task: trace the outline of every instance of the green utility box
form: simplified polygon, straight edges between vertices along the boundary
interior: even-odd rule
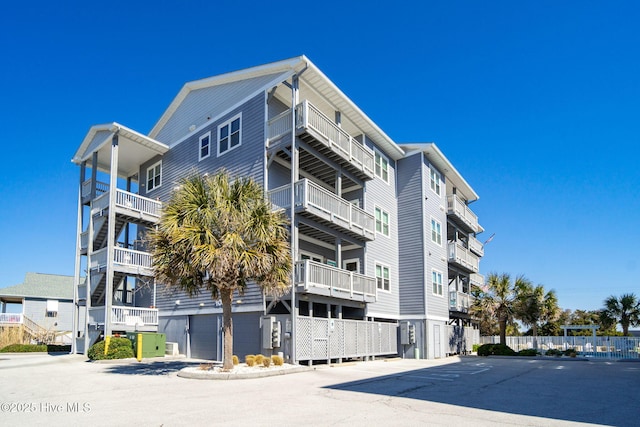
[[[142,358],[157,357],[161,357],[165,355],[166,334],[149,332],[127,332],[127,338],[132,341],[135,356],[138,355],[138,335],[142,335]]]

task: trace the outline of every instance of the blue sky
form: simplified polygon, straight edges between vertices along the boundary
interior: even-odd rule
[[[584,1],[437,1],[398,2],[386,8],[371,6],[372,2],[290,2],[166,1],[53,1],[7,2],[0,17],[0,115],[2,119],[0,170],[2,202],[0,209],[0,287],[21,283],[27,271],[73,275],[79,170],[69,162],[91,125],[115,121],[147,134],[185,82],[305,54],[396,142],[435,142],[481,197],[472,207],[486,231],[480,241],[497,234],[487,246],[480,270],[524,274],[534,282],[556,290],[562,308],[598,309],[609,294],[640,293],[640,209],[638,156],[640,149],[640,3],[633,1],[604,2]]]

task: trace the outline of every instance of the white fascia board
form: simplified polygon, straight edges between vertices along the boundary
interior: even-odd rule
[[[436,145],[435,143],[412,143],[410,144],[401,144],[401,147],[405,149],[408,156],[413,154],[417,151],[422,151],[435,166],[444,174],[446,178],[454,183],[462,192],[470,203],[479,199],[478,195]]]
[[[149,133],[150,138],[155,138],[170,118],[187,96],[192,90],[201,89],[260,76],[268,74],[274,74],[280,71],[298,71],[303,68],[306,60],[305,56],[301,56],[285,60],[223,74],[207,78],[186,83],[179,92],[153,128]]]

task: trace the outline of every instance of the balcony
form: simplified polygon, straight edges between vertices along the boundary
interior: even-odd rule
[[[467,232],[476,233],[482,232],[483,228],[479,225],[477,216],[459,197],[454,194],[447,196],[447,213],[454,223]]]
[[[459,242],[450,242],[448,245],[448,261],[467,271],[477,273],[479,270],[479,258],[466,248],[462,246]]]
[[[469,249],[474,253],[480,257],[484,256],[484,249],[483,244],[474,237],[473,236],[469,236]]]
[[[470,305],[471,299],[470,295],[461,292],[455,291],[450,291],[449,294],[450,298],[449,305],[449,310],[458,312],[467,313],[469,312]]]
[[[295,183],[295,212],[307,215],[332,228],[337,229],[358,238],[370,241],[375,239],[375,217],[330,191],[307,179],[303,179]],[[269,191],[268,196],[275,209],[289,209],[291,202],[291,185],[286,185]]]
[[[110,308],[111,314],[110,320],[113,331],[144,331],[153,332],[157,331],[158,323],[158,309],[123,306],[113,306]],[[89,323],[96,325],[104,325],[104,318],[105,310],[103,306],[99,308],[93,308],[89,309]]]
[[[152,261],[152,257],[150,253],[141,251],[116,247],[114,250],[113,262],[114,270],[132,275],[153,276]],[[90,268],[93,270],[101,270],[107,268],[108,254],[108,248],[104,248],[94,252],[91,256]]]
[[[348,170],[363,180],[369,180],[374,178],[374,155],[373,151],[356,140],[312,104],[306,100],[296,106],[296,135],[316,149]],[[285,137],[291,130],[292,121],[290,109],[267,121],[268,135],[271,147],[273,142]]]
[[[23,324],[23,314],[21,313],[0,313],[0,324],[5,325],[18,325]]]
[[[483,275],[476,273],[471,273],[469,277],[469,281],[471,285],[474,285],[479,287],[480,288],[484,289],[485,287],[485,279]]]
[[[296,262],[295,269],[296,284],[299,292],[305,292],[313,294],[329,296],[346,299],[354,301],[375,302],[377,298],[376,278],[363,275],[328,265],[309,260]]]
[[[116,196],[115,205],[116,213],[128,216],[149,223],[155,223],[160,218],[162,206],[162,202],[120,189],[116,189]],[[99,183],[97,195],[93,202],[93,212],[94,214],[102,210],[109,208],[109,188],[107,184]],[[83,194],[85,187],[83,183]]]

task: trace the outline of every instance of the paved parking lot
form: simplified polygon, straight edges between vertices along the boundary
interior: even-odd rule
[[[5,425],[187,425],[350,425],[357,426],[426,425],[459,426],[498,425],[557,426],[585,424],[636,426],[640,424],[640,363],[462,357],[433,361],[402,360],[393,362],[375,361],[336,367],[323,366],[313,371],[260,379],[229,381],[191,380],[177,377],[177,370],[199,362],[181,360],[118,364],[87,363],[81,356],[0,355],[0,424]]]

